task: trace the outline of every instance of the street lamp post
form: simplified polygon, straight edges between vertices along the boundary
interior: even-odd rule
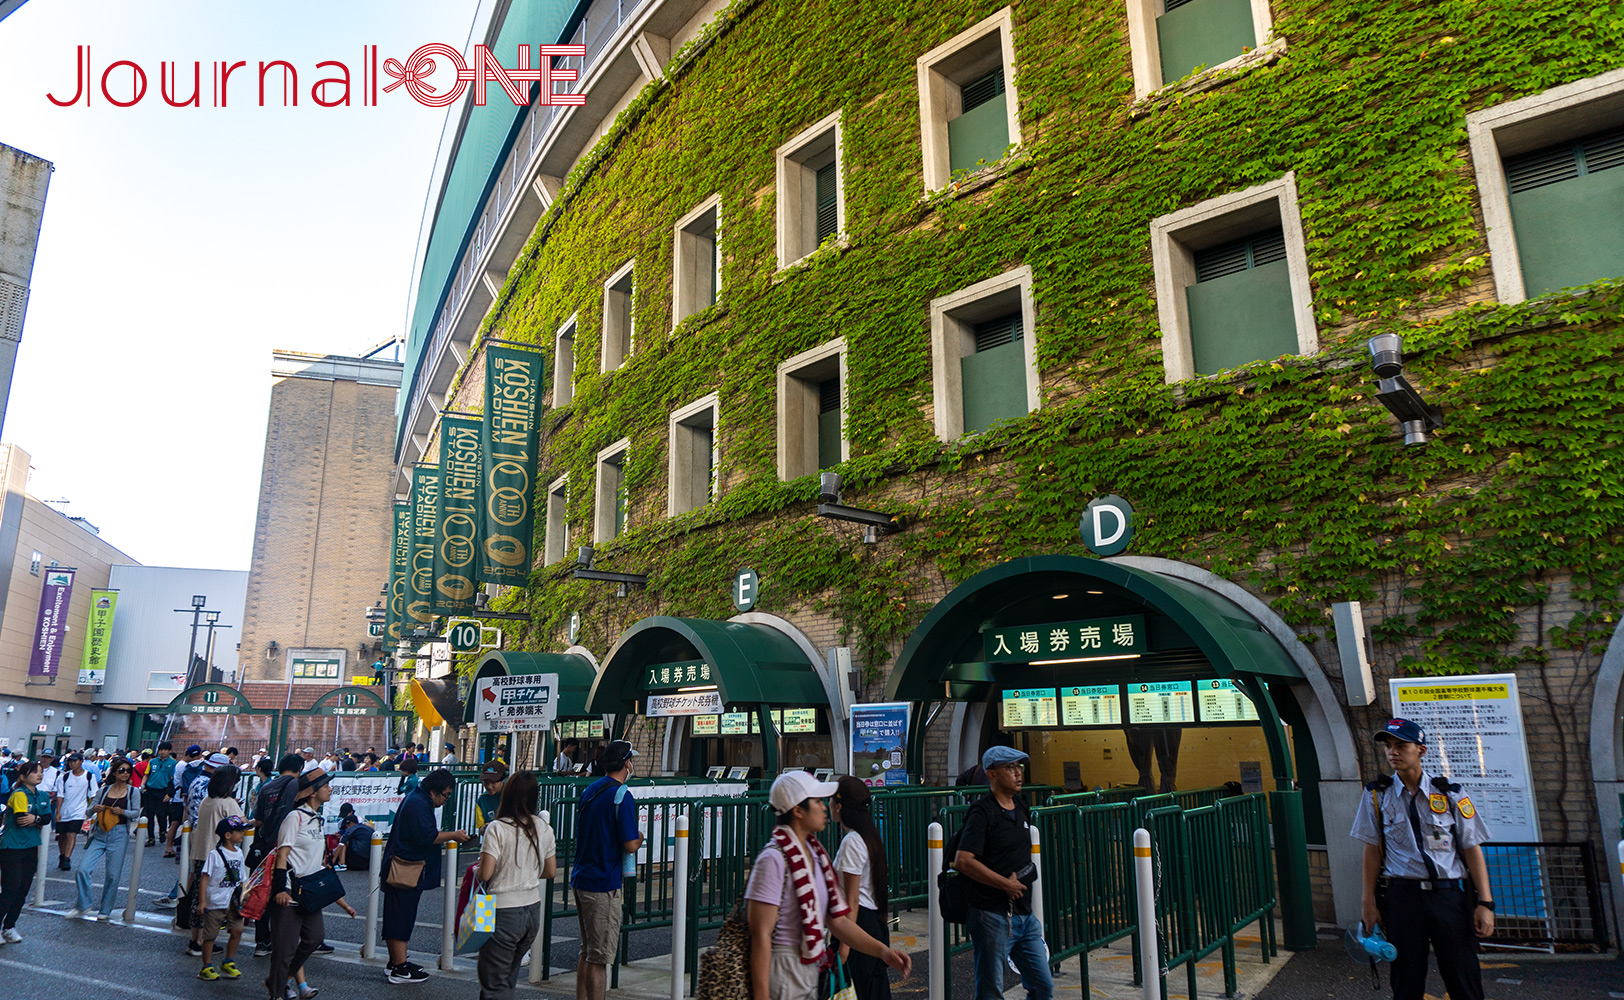
[[[191,638],[189,654],[185,673],[186,681],[185,686],[189,687],[194,683],[192,679],[196,658],[196,647],[200,618],[207,601],[206,595],[194,595],[191,600],[192,607],[188,609],[174,609],[179,613],[185,613],[189,610],[192,615]]]

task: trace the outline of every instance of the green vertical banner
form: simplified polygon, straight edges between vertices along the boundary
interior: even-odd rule
[[[102,687],[105,679],[113,620],[119,591],[98,589],[91,591],[91,607],[78,684],[84,686]]]
[[[402,624],[405,619],[412,553],[412,503],[405,501],[397,501],[393,504],[390,570],[383,645],[386,651],[393,652],[402,638]]]
[[[482,422],[478,416],[460,416],[444,414],[440,422],[440,465],[441,483],[434,573],[437,614],[461,614],[473,611],[477,587],[475,559],[479,537],[478,522],[483,481],[480,454]]]
[[[483,498],[478,565],[479,582],[513,586],[525,585],[531,565],[535,515],[534,504],[538,456],[538,434],[544,358],[534,351],[486,343],[485,410],[482,426]]]
[[[411,554],[409,582],[406,593],[406,619],[402,624],[404,632],[418,625],[432,625],[434,618],[434,557],[438,527],[437,515],[440,486],[440,473],[437,467],[420,464],[414,466],[412,477]]]

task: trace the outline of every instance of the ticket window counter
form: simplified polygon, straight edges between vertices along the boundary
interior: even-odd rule
[[[606,731],[604,721],[601,717],[593,718],[567,719],[556,722],[546,749],[546,759],[540,762],[540,769],[550,771],[565,741],[572,739],[577,741],[578,745],[571,755],[575,765],[590,765],[606,741]]]
[[[1084,789],[1139,786],[1151,793],[1237,784],[1237,791],[1262,791],[1262,765],[1269,760],[1269,747],[1255,707],[1242,691],[1230,681],[1208,678],[1190,681],[1146,682],[1003,691],[988,715],[1003,739],[1030,754],[1029,782]]]
[[[761,733],[758,711],[740,710],[719,715],[693,716],[688,719],[689,757],[689,775],[706,775],[713,767],[722,766],[729,772],[736,767],[749,767],[751,777],[773,777],[764,773],[765,741]],[[773,726],[780,732],[777,742],[779,769],[832,768],[834,755],[823,711],[812,708],[770,709]]]

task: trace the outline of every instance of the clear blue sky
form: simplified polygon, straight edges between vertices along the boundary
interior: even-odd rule
[[[2,437],[33,455],[32,493],[98,525],[104,538],[143,563],[241,569],[248,567],[263,449],[273,347],[354,355],[403,330],[419,223],[446,111],[422,107],[399,89],[369,108],[359,105],[359,67],[364,44],[403,62],[418,45],[440,41],[462,50],[480,0],[297,0],[253,5],[215,0],[32,0],[0,24],[0,141],[54,162],[25,330]],[[147,98],[126,110],[95,97],[90,107],[55,107],[45,93],[66,99],[75,91],[75,46],[89,44],[96,78],[115,60],[134,59],[149,73]],[[257,62],[284,58],[298,68],[302,93],[298,108],[257,107]],[[356,88],[352,107],[325,109],[308,99],[316,64],[331,58],[350,64]],[[193,60],[202,61],[204,108],[170,109],[159,97],[159,63],[174,60],[188,93]],[[232,79],[231,107],[209,107],[209,62],[248,60]],[[116,96],[128,90],[131,73],[120,69],[110,81]]]

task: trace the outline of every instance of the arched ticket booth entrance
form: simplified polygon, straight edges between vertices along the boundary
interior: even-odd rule
[[[1315,948],[1303,800],[1291,743],[1277,703],[1288,684],[1303,677],[1301,667],[1249,613],[1223,596],[1168,575],[1092,559],[1054,555],[1015,560],[975,575],[944,598],[911,635],[891,675],[886,699],[912,702],[907,770],[922,773],[925,724],[937,702],[968,702],[990,706],[985,735],[1118,729],[1170,735],[1202,719],[1259,726],[1273,786],[1269,793],[1286,948]],[[1312,743],[1305,731],[1297,734],[1299,743]]]
[[[309,709],[291,709],[284,712],[284,736],[292,733],[293,719],[328,717],[334,719],[331,745],[337,747],[349,743],[358,744],[365,740],[375,740],[377,727],[369,725],[357,728],[354,724],[364,720],[383,719],[382,730],[386,738],[392,727],[392,719],[411,717],[413,712],[394,709],[374,687],[346,685],[331,689],[319,696]],[[323,745],[329,743],[324,736],[316,741]]]
[[[463,723],[470,726],[477,722],[477,692],[482,679],[530,674],[558,674],[559,687],[554,729],[540,734],[541,743],[535,754],[534,768],[546,770],[557,756],[559,743],[566,738],[578,738],[582,749],[574,758],[577,764],[591,761],[592,753],[605,737],[606,717],[587,711],[587,700],[598,673],[597,664],[583,647],[573,647],[561,653],[509,652],[498,650],[487,652],[479,662],[469,687],[469,696],[465,701]],[[496,741],[506,745],[510,736],[516,745],[520,733],[480,733],[480,749],[487,752]],[[516,747],[507,747],[507,759],[513,761],[518,752]]]
[[[825,678],[808,643],[771,624],[657,616],[641,620],[626,630],[609,653],[588,699],[589,712],[615,716],[614,735],[625,737],[635,716],[668,720],[662,772],[702,776],[713,768],[750,768],[746,776],[771,778],[788,767],[832,767],[845,746],[838,719],[831,718]]]

